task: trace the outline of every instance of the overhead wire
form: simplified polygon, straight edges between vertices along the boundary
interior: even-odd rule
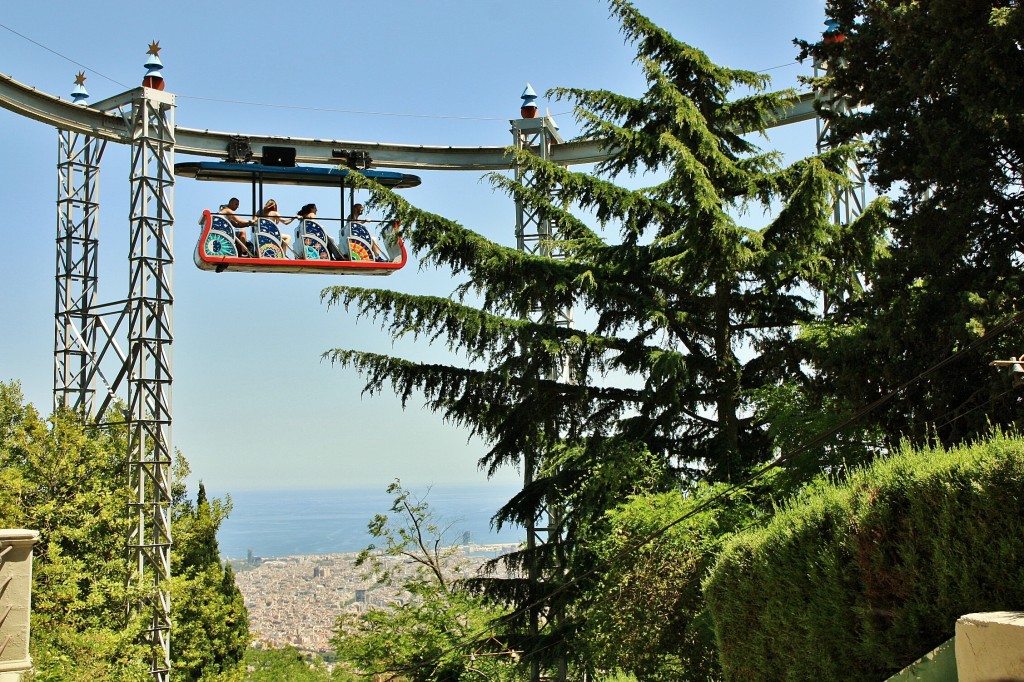
[[[185,95],[176,93],[176,98],[199,101],[256,107],[274,108],[288,110],[353,114],[358,115],[399,117],[446,120],[506,121],[508,117],[465,116],[374,111],[282,104]],[[89,72],[97,75],[127,90],[131,87],[92,68],[1,23],[0,27],[21,38]],[[552,115],[559,116],[572,112],[563,112]]]
[[[197,96],[176,93],[176,97],[180,99],[254,107],[270,108],[295,111],[306,111],[324,113],[338,113],[355,115],[445,120],[482,121],[506,121],[508,116],[471,116],[377,111],[271,103]],[[21,38],[89,72],[99,76],[127,90],[131,87],[27,36],[0,22],[0,27]],[[795,61],[789,63],[757,70],[760,73],[787,67],[799,63]],[[569,115],[573,111],[563,111],[549,115],[560,116]]]
[[[1021,387],[1015,386],[1011,387],[991,397],[985,402],[957,415],[946,421],[936,424],[934,428],[942,428],[949,425],[962,418],[980,409],[987,407],[1008,394],[1019,391]],[[966,405],[967,401],[964,403],[940,416],[940,418],[951,414]]]
[[[0,27],[29,42],[65,60],[116,84],[125,89],[130,89],[130,87],[113,78],[105,75],[98,71],[75,60],[1,23]]]

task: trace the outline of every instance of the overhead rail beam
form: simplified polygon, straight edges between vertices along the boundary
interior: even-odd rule
[[[425,170],[457,170],[472,171],[507,170],[512,165],[506,148],[498,146],[441,146],[333,140],[248,134],[175,127],[175,153],[213,158],[226,159],[232,139],[241,136],[247,137],[257,158],[264,146],[286,146],[296,148],[296,163],[339,165],[334,152],[340,148],[368,152],[372,158],[374,167]],[[55,127],[105,140],[128,144],[132,142],[127,125],[121,116],[104,110],[114,109],[133,97],[133,90],[87,107],[71,103],[23,84],[4,74],[0,74],[0,107]],[[611,152],[595,141],[583,140],[554,145],[549,159],[561,165],[597,163],[609,157]],[[800,94],[790,108],[779,113],[772,127],[816,118],[813,93]]]

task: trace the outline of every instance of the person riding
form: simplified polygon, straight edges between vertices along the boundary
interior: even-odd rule
[[[257,213],[257,217],[265,218],[271,221],[277,225],[283,224],[288,225],[296,219],[294,218],[284,218],[278,211],[278,207],[275,200],[269,199],[261,210]],[[282,244],[286,255],[290,249],[290,236],[281,231]]]
[[[235,240],[239,246],[240,255],[250,257],[254,254],[247,237],[247,234],[244,228],[254,225],[256,222],[255,218],[250,220],[245,220],[239,217],[236,213],[239,207],[240,202],[238,198],[233,197],[225,204],[220,206],[218,213],[223,216],[231,224],[235,231]]]
[[[335,260],[339,261],[348,259],[341,251],[336,243],[331,236],[324,231],[324,234],[327,240],[327,247],[331,260]],[[306,204],[300,210],[297,217],[304,220],[315,220],[317,212],[317,208],[315,204]]]
[[[388,253],[380,244],[374,236],[364,226],[365,235],[369,240],[373,259],[380,262],[389,262],[391,259]],[[367,220],[362,217],[364,210],[364,205],[360,203],[355,203],[352,207],[350,214],[347,220],[350,224],[349,229],[351,230],[353,224],[366,226]]]

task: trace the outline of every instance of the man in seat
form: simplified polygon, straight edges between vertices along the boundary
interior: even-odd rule
[[[240,202],[238,198],[232,197],[227,204],[221,205],[218,213],[223,216],[232,225],[235,230],[235,240],[238,245],[240,255],[248,257],[254,257],[247,238],[247,234],[244,228],[255,224],[255,218],[246,221],[236,215]]]

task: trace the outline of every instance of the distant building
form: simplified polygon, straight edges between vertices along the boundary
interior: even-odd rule
[[[355,599],[357,603],[365,604],[367,600],[367,589],[355,589]]]

